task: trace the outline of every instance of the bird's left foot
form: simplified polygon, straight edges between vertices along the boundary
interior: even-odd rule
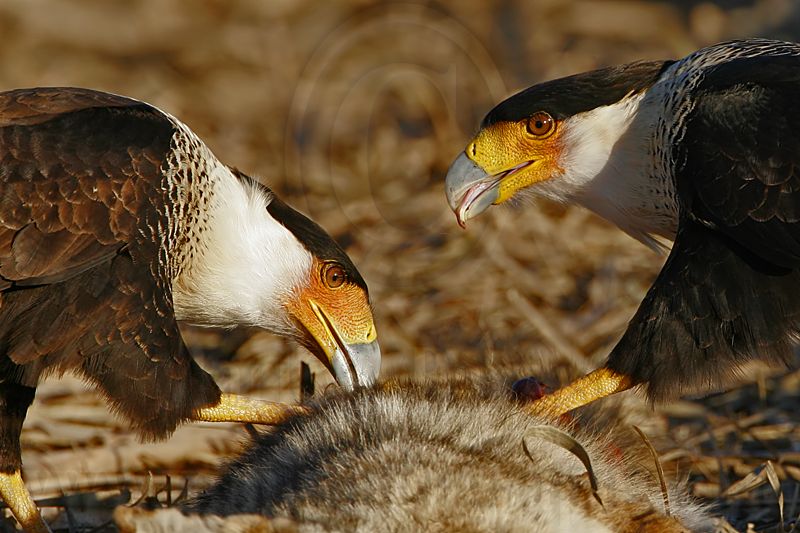
[[[306,413],[307,409],[302,406],[265,401],[238,395],[223,393],[217,405],[197,409],[194,414],[193,419],[199,421],[222,422],[234,422],[273,425],[277,425],[291,416]]]
[[[19,469],[11,473],[0,472],[0,495],[12,512],[15,518],[26,532],[33,533],[51,533],[50,529],[42,517],[23,481]]]

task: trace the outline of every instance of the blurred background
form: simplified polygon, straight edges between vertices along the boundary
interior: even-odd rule
[[[566,362],[584,370],[600,363],[618,338],[665,259],[584,210],[551,204],[493,209],[461,231],[446,204],[442,182],[448,166],[492,106],[513,92],[547,79],[632,60],[676,58],[720,40],[753,36],[800,40],[800,3],[793,0],[672,1],[574,0],[392,2],[303,0],[240,1],[144,0],[3,0],[0,4],[0,90],[31,86],[84,86],[126,95],[154,104],[188,124],[223,161],[261,179],[292,205],[312,216],[346,248],[370,286],[387,377],[440,375],[493,366],[546,360],[553,366]],[[144,492],[179,493],[188,479],[191,492],[205,486],[224,457],[238,450],[247,436],[241,426],[200,424],[183,427],[166,443],[143,444],[78,380],[68,376],[41,386],[23,433],[25,475],[36,498],[50,498],[62,524],[101,524],[109,517],[96,509],[134,500]],[[770,531],[796,518],[800,473],[797,421],[798,375],[772,376],[753,370],[750,384],[703,400],[678,402],[658,412],[670,424],[659,446],[668,465],[691,480],[693,493],[716,502],[721,529]],[[311,364],[320,390],[333,381],[310,354],[264,332],[184,329],[193,350],[224,390],[284,401],[298,400],[300,359]],[[767,459],[782,482],[776,491],[764,483]],[[750,474],[754,481],[746,487],[734,484]]]

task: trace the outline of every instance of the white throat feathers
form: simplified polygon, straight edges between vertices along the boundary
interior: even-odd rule
[[[650,102],[645,92],[627,96],[616,103],[571,116],[564,121],[563,144],[559,165],[565,172],[560,177],[540,183],[536,188],[540,194],[560,202],[577,202],[618,226],[633,237],[656,250],[663,250],[663,245],[652,236],[673,237],[677,223],[677,209],[665,184],[653,176],[650,146],[652,142],[658,109]]]
[[[256,184],[238,179],[229,168],[215,160],[210,169],[209,176],[213,189],[209,221],[202,240],[202,245],[191,264],[172,285],[176,317],[189,323],[204,326],[232,327],[236,325],[248,325],[260,327],[276,333],[287,333],[291,331],[284,305],[291,295],[306,284],[312,264],[312,255],[293,234],[269,213],[267,207],[274,197]]]

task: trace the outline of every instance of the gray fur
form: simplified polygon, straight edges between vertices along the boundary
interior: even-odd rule
[[[672,512],[680,521],[666,517],[657,480],[644,465],[651,464],[613,409],[587,411],[589,425],[603,430],[593,431],[584,420],[579,426],[534,418],[512,399],[507,380],[495,376],[412,383],[328,395],[311,404],[312,414],[295,418],[260,438],[245,454],[230,464],[216,485],[188,505],[187,510],[221,515],[256,513],[298,521],[300,531],[593,531],[688,531],[705,520],[702,512],[688,500],[683,485],[671,485]],[[546,422],[566,430],[583,445],[591,459],[604,507],[593,498],[584,466],[574,456],[556,445],[537,439],[527,439],[532,459],[527,458],[521,445],[527,429]]]

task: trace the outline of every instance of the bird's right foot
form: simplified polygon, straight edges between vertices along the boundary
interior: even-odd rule
[[[299,405],[293,405],[266,401],[233,394],[223,393],[218,404],[197,409],[194,414],[193,419],[199,421],[252,423],[256,424],[277,425],[293,415],[306,413],[307,409]]]

